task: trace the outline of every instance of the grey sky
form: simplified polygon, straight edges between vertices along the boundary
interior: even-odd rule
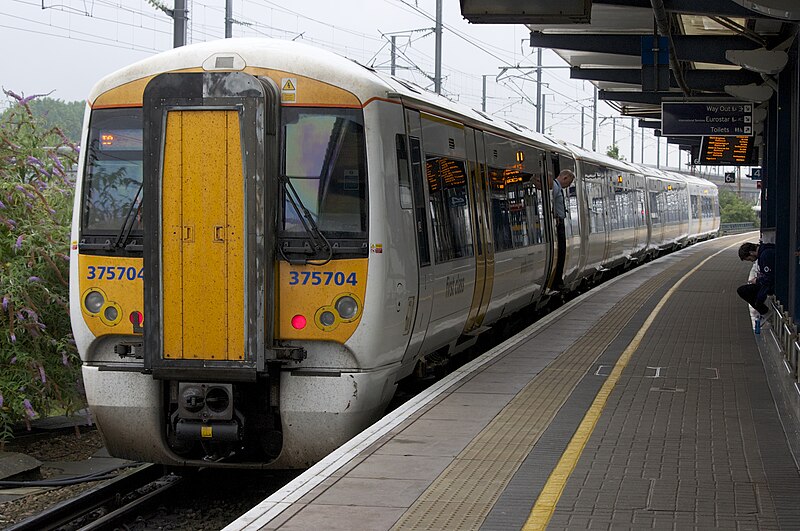
[[[0,87],[27,95],[52,92],[51,97],[69,101],[84,99],[95,81],[123,66],[172,47],[172,20],[146,0],[42,0],[20,0],[0,0]],[[262,0],[234,0],[234,37],[255,37],[296,38],[334,51],[365,64],[388,69],[390,56],[387,34],[397,33],[397,43],[402,54],[396,61],[401,68],[399,75],[426,87],[433,85],[416,67],[432,75],[434,70],[434,37],[432,33],[435,0],[373,0],[369,2],[350,0],[305,0],[289,2]],[[521,78],[494,81],[501,66],[536,64],[534,51],[527,43],[528,29],[521,25],[472,25],[461,17],[458,0],[444,0],[443,67],[443,91],[450,97],[480,110],[483,75],[487,75],[487,112],[535,127],[535,110],[522,96],[535,99],[535,83]],[[591,121],[592,85],[571,79],[566,69],[544,70],[547,129],[554,136],[580,145],[581,105],[586,109],[584,145],[591,148]],[[206,41],[224,37],[224,0],[187,0],[190,12],[189,42]],[[622,155],[630,159],[630,119],[617,120],[616,138]],[[612,119],[606,118],[598,132],[598,151],[604,151],[612,142]],[[655,141],[648,129],[645,133],[645,162],[655,164]],[[544,65],[565,66],[555,53],[544,51]],[[635,131],[634,160],[641,162],[641,136],[638,126]],[[614,111],[601,102],[597,112],[601,118],[615,115]],[[677,167],[677,149],[671,149],[669,164]],[[160,2],[172,8],[173,0]],[[662,165],[665,161],[665,150],[662,142]]]

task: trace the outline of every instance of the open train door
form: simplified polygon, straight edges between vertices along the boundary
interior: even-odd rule
[[[237,381],[255,381],[258,371],[263,371],[273,342],[274,254],[275,213],[278,184],[277,175],[279,91],[273,82],[238,72],[166,73],[153,78],[145,88],[143,105],[145,146],[143,192],[145,316],[144,338],[145,366],[157,378]]]

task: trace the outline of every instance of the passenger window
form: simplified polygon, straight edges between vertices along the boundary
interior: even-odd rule
[[[495,251],[502,251],[513,248],[511,232],[510,213],[509,201],[506,194],[504,174],[503,170],[498,168],[489,167],[489,178],[491,190],[491,205]]]
[[[396,148],[398,168],[398,173],[400,200],[401,209],[411,209],[413,206],[411,186],[409,170],[408,153],[406,146],[406,136],[399,133],[396,137]]]
[[[429,205],[434,239],[435,257],[437,263],[473,256],[474,252],[473,248],[467,177],[464,161],[438,156],[426,156],[426,169],[429,191]]]
[[[424,188],[422,161],[421,144],[418,138],[410,137],[411,166],[412,188],[414,196],[414,207],[416,226],[419,264],[421,268],[430,265],[430,256],[429,245],[428,226],[425,209]]]

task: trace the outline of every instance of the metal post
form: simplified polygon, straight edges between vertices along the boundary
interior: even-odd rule
[[[391,36],[391,75],[395,77],[396,71],[396,36]]]
[[[584,148],[585,125],[585,109],[582,105],[581,110],[581,129],[580,148]]]
[[[542,84],[542,50],[541,47],[537,49],[537,68],[537,77],[536,104],[537,108],[536,129],[537,132],[543,132],[541,107],[542,103],[542,94],[541,90]]]
[[[656,167],[660,169],[660,137],[656,135],[657,151],[657,162]]]
[[[232,9],[233,0],[226,0],[225,13],[225,38],[232,38],[232,28],[233,16]]]
[[[631,132],[630,157],[630,162],[633,163],[634,161],[634,120],[635,119],[631,118],[631,124],[630,122]]]
[[[482,78],[482,110],[485,114],[486,111],[487,83],[487,75],[483,75]]]
[[[616,135],[616,117],[612,116],[612,146],[616,148],[617,144]]]
[[[542,94],[541,107],[541,120],[542,134],[545,134],[546,130],[546,94]]]
[[[669,168],[669,143],[668,139],[665,139],[665,167]]]
[[[645,141],[644,128],[640,128],[641,136],[641,163],[644,164],[645,156]]]
[[[742,195],[741,184],[741,175],[740,171],[741,167],[740,166],[736,166],[735,171],[736,171],[737,193],[737,194],[741,200]]]
[[[174,35],[173,44],[174,48],[180,47],[186,44],[188,14],[188,10],[186,8],[186,0],[175,0],[173,13],[174,25]]]
[[[592,151],[597,151],[597,127],[598,129],[597,116],[598,92],[596,85],[594,88],[593,111],[593,130]]]
[[[437,94],[441,94],[441,77],[442,55],[442,0],[437,0],[436,5],[435,49],[435,74],[434,79],[435,91]]]

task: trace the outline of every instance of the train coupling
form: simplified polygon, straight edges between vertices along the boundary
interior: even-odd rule
[[[182,382],[178,384],[177,403],[178,407],[173,417],[175,435],[178,440],[189,441],[224,442],[233,442],[241,439],[241,422],[234,410],[233,389],[232,384],[198,383]]]

